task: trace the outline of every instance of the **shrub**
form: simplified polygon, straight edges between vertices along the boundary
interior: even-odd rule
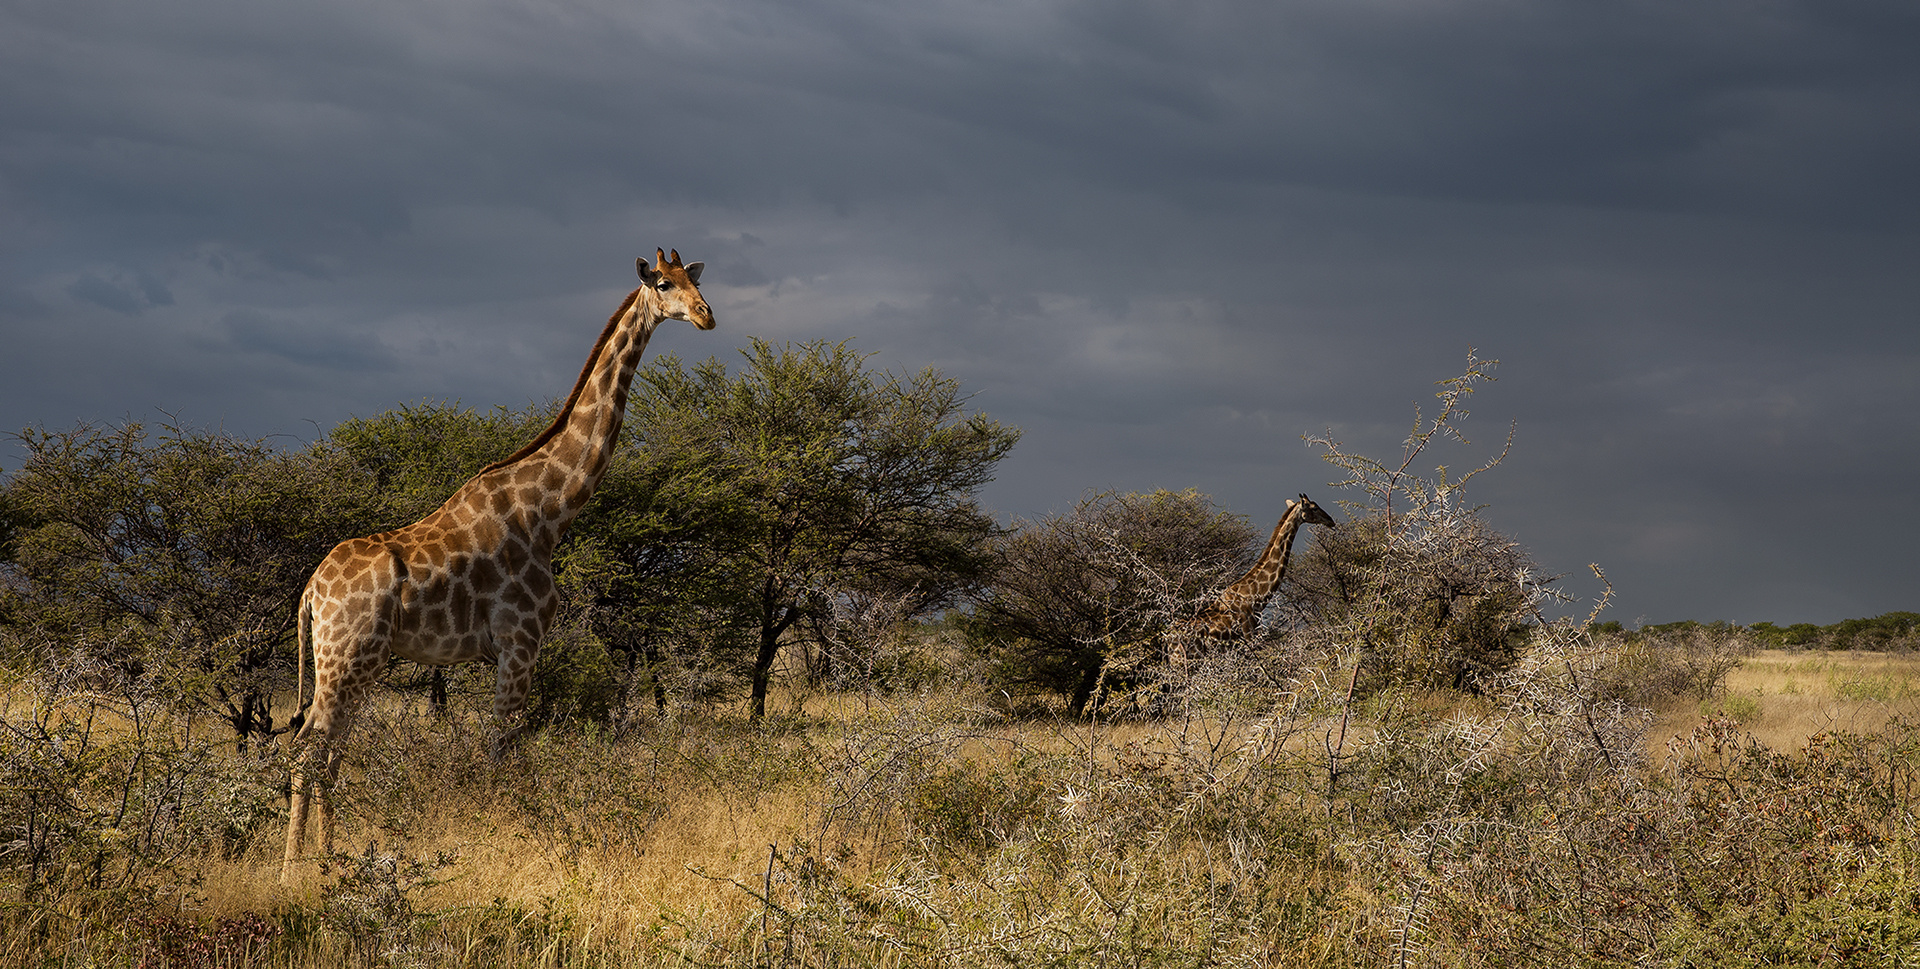
[[[1351,520],[1338,530],[1317,531],[1310,547],[1291,568],[1292,596],[1301,623],[1367,644],[1365,685],[1370,689],[1399,684],[1484,692],[1514,660],[1533,634],[1535,594],[1526,581],[1538,568],[1524,550],[1470,513],[1425,515],[1424,522],[1392,521],[1384,513]]]
[[[1749,641],[1734,627],[1680,623],[1662,627],[1647,627],[1635,633],[1592,633],[1592,661],[1585,670],[1596,698],[1645,705],[1671,697],[1689,697],[1704,702],[1724,692],[1727,675],[1753,650]]]
[[[1349,474],[1338,486],[1361,492],[1363,499],[1343,502],[1354,514],[1347,527],[1319,532],[1291,576],[1305,631],[1343,651],[1358,651],[1356,683],[1372,690],[1399,683],[1485,693],[1519,655],[1544,604],[1560,598],[1547,587],[1551,581],[1520,545],[1491,528],[1465,500],[1464,485],[1502,462],[1512,444],[1512,431],[1500,453],[1455,479],[1443,463],[1430,478],[1409,470],[1428,448],[1448,438],[1465,444],[1457,423],[1468,416],[1464,404],[1498,361],[1481,361],[1469,350],[1466,371],[1441,383],[1439,411],[1428,419],[1417,411],[1399,463],[1391,464],[1348,451],[1329,435],[1308,440],[1326,451],[1322,458]]]
[[[977,647],[995,659],[995,683],[1005,689],[1040,690],[1063,696],[1076,716],[1087,710],[1101,684],[1119,689],[1151,683],[1168,623],[1187,615],[1193,602],[1251,565],[1247,550],[1255,535],[1244,518],[1221,511],[1198,491],[1100,494],[1082,499],[1069,513],[1016,523],[1014,531],[997,542],[997,580],[981,594],[969,625]]]
[[[151,682],[82,659],[55,661],[34,674],[6,683],[0,695],[0,867],[31,932],[45,930],[43,917],[55,912],[142,913],[180,899],[195,884],[197,863],[203,855],[234,857],[243,854],[277,814],[277,797],[263,763],[224,757],[194,716]]]
[[[1001,767],[963,759],[930,772],[909,791],[907,821],[944,851],[979,851],[1028,835],[1030,826],[1043,817],[1050,800],[1046,779],[1025,760]]]

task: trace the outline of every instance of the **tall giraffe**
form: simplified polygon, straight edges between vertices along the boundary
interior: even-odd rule
[[[1252,635],[1259,616],[1282,580],[1297,531],[1303,523],[1337,527],[1335,519],[1302,493],[1296,501],[1290,499],[1260,558],[1248,572],[1229,586],[1214,600],[1201,608],[1195,618],[1178,623],[1168,646],[1176,667],[1185,666],[1189,644],[1209,639],[1224,639],[1239,635]]]
[[[635,260],[643,285],[631,292],[606,325],[554,423],[514,454],[481,470],[432,513],[409,526],[339,543],[316,569],[301,597],[297,621],[303,653],[310,645],[316,674],[311,702],[296,717],[288,836],[281,877],[284,881],[302,850],[313,783],[320,779],[322,844],[331,851],[333,813],[330,791],[353,714],[391,653],[432,666],[487,660],[497,668],[493,709],[504,744],[514,731],[508,726],[526,702],[539,646],[559,601],[551,570],[551,553],[608,468],[624,416],[631,381],[654,328],[667,318],[687,321],[704,331],[715,327],[712,311],[696,287],[704,264],[681,265],[680,255],[656,250],[656,264]]]

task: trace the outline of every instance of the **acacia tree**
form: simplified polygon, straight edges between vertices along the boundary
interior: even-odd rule
[[[1190,615],[1193,602],[1251,566],[1254,531],[1244,517],[1221,511],[1203,493],[1161,491],[1144,494],[1101,493],[1084,498],[1068,513],[1020,523],[995,546],[998,560],[995,582],[979,596],[970,625],[976,641],[999,656],[996,664],[1005,683],[1060,693],[1076,716],[1088,708],[1104,671],[1110,684],[1123,685],[1154,656],[1170,622]]]
[[[334,427],[312,450],[344,460],[367,479],[379,501],[377,529],[396,527],[415,521],[435,509],[480,469],[514,452],[553,421],[559,401],[533,405],[517,410],[499,406],[484,412],[452,402],[427,401],[398,407],[369,418],[350,417]]]
[[[1354,518],[1337,532],[1321,532],[1290,570],[1295,602],[1307,627],[1319,635],[1359,651],[1353,679],[1360,684],[1362,670],[1370,671],[1374,685],[1397,681],[1473,690],[1485,690],[1519,655],[1547,603],[1560,599],[1525,549],[1489,526],[1465,500],[1463,485],[1502,462],[1512,444],[1512,429],[1499,453],[1456,478],[1443,463],[1429,476],[1413,469],[1431,447],[1447,439],[1467,444],[1459,425],[1468,415],[1466,404],[1478,385],[1491,380],[1496,361],[1479,360],[1470,349],[1463,373],[1438,382],[1438,409],[1430,417],[1418,411],[1398,462],[1386,462],[1350,452],[1330,434],[1307,441],[1325,450],[1324,459],[1348,473],[1336,486],[1362,492],[1364,499],[1342,501]]]
[[[593,500],[575,522],[567,541],[556,551],[556,577],[565,594],[581,608],[576,616],[606,648],[624,655],[626,678],[645,677],[657,709],[665,710],[670,692],[691,699],[713,699],[725,685],[720,669],[752,639],[755,618],[740,590],[752,586],[743,561],[732,555],[744,512],[730,469],[704,460],[720,449],[719,428],[686,401],[643,394],[631,403],[623,441]]]
[[[163,424],[156,435],[136,421],[110,428],[85,424],[63,431],[28,429],[17,436],[27,452],[26,462],[6,483],[6,503],[15,519],[15,535],[4,563],[0,613],[17,634],[40,643],[93,644],[110,652],[102,657],[125,673],[151,676],[220,709],[241,738],[270,728],[268,672],[277,646],[289,636],[296,598],[308,573],[333,543],[372,524],[377,503],[364,477],[335,454],[281,451],[267,442]]]
[[[658,475],[650,496],[661,539],[674,532],[700,534],[702,551],[680,558],[729,591],[725,597],[750,630],[750,715],[763,717],[770,678],[783,638],[807,630],[804,620],[830,615],[834,598],[848,591],[895,596],[912,616],[947,607],[975,586],[991,564],[985,545],[998,528],[974,498],[1019,433],[967,408],[958,383],[929,368],[906,378],[872,370],[845,342],[777,346],[756,338],[736,376],[714,358],[688,370],[673,356],[659,357],[637,377],[626,431],[636,439],[629,458]]]
[[[1467,510],[1442,515],[1430,508],[1428,526],[1415,538],[1392,527],[1400,523],[1379,512],[1350,520],[1336,534],[1319,535],[1290,568],[1290,608],[1304,627],[1320,635],[1363,644],[1372,685],[1395,682],[1477,691],[1489,689],[1520,654],[1534,626],[1533,612],[1542,579],[1528,551]]]
[[[67,430],[28,429],[17,435],[28,458],[0,492],[0,619],[22,642],[92,644],[119,671],[169,681],[172,690],[213,704],[242,738],[268,729],[276,655],[291,642],[297,597],[313,567],[336,542],[416,519],[441,501],[478,468],[510,451],[548,419],[542,407],[485,413],[432,402],[346,421],[308,448],[286,451],[269,442],[166,424],[79,425]]]

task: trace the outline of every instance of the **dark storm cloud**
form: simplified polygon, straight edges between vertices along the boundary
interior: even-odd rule
[[[139,295],[108,282],[88,272],[67,287],[67,293],[75,298],[125,314],[135,315],[141,312],[145,305]]]
[[[1028,431],[986,498],[1006,514],[1041,514],[1096,488],[1199,487],[1260,521],[1336,476],[1299,439],[1325,430],[1369,454],[1396,450],[1417,404],[1475,348],[1504,363],[1477,403],[1462,467],[1520,422],[1515,456],[1475,496],[1555,571],[1606,565],[1626,617],[1826,620],[1914,606],[1906,562],[1920,519],[1897,495],[1920,456],[1920,271],[1920,120],[1920,11],[1896,2],[1007,2],[960,5],[779,2],[126,3],[77,1],[0,9],[0,323],[5,336],[0,425],[140,417],[156,407],[251,434],[297,433],[423,397],[516,405],[564,392],[588,343],[631,282],[631,258],[662,244],[704,261],[720,332],[661,331],[658,352],[724,355],[748,337],[849,339],[894,370],[938,366],[976,392],[976,405]]]

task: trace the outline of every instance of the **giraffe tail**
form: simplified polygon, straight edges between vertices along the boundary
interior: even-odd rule
[[[296,661],[297,665],[297,688],[296,699],[299,703],[299,709],[284,727],[271,731],[271,735],[296,732],[304,727],[307,712],[313,700],[306,696],[305,676],[307,659],[312,650],[312,611],[308,594],[303,590],[296,615],[297,641]]]

